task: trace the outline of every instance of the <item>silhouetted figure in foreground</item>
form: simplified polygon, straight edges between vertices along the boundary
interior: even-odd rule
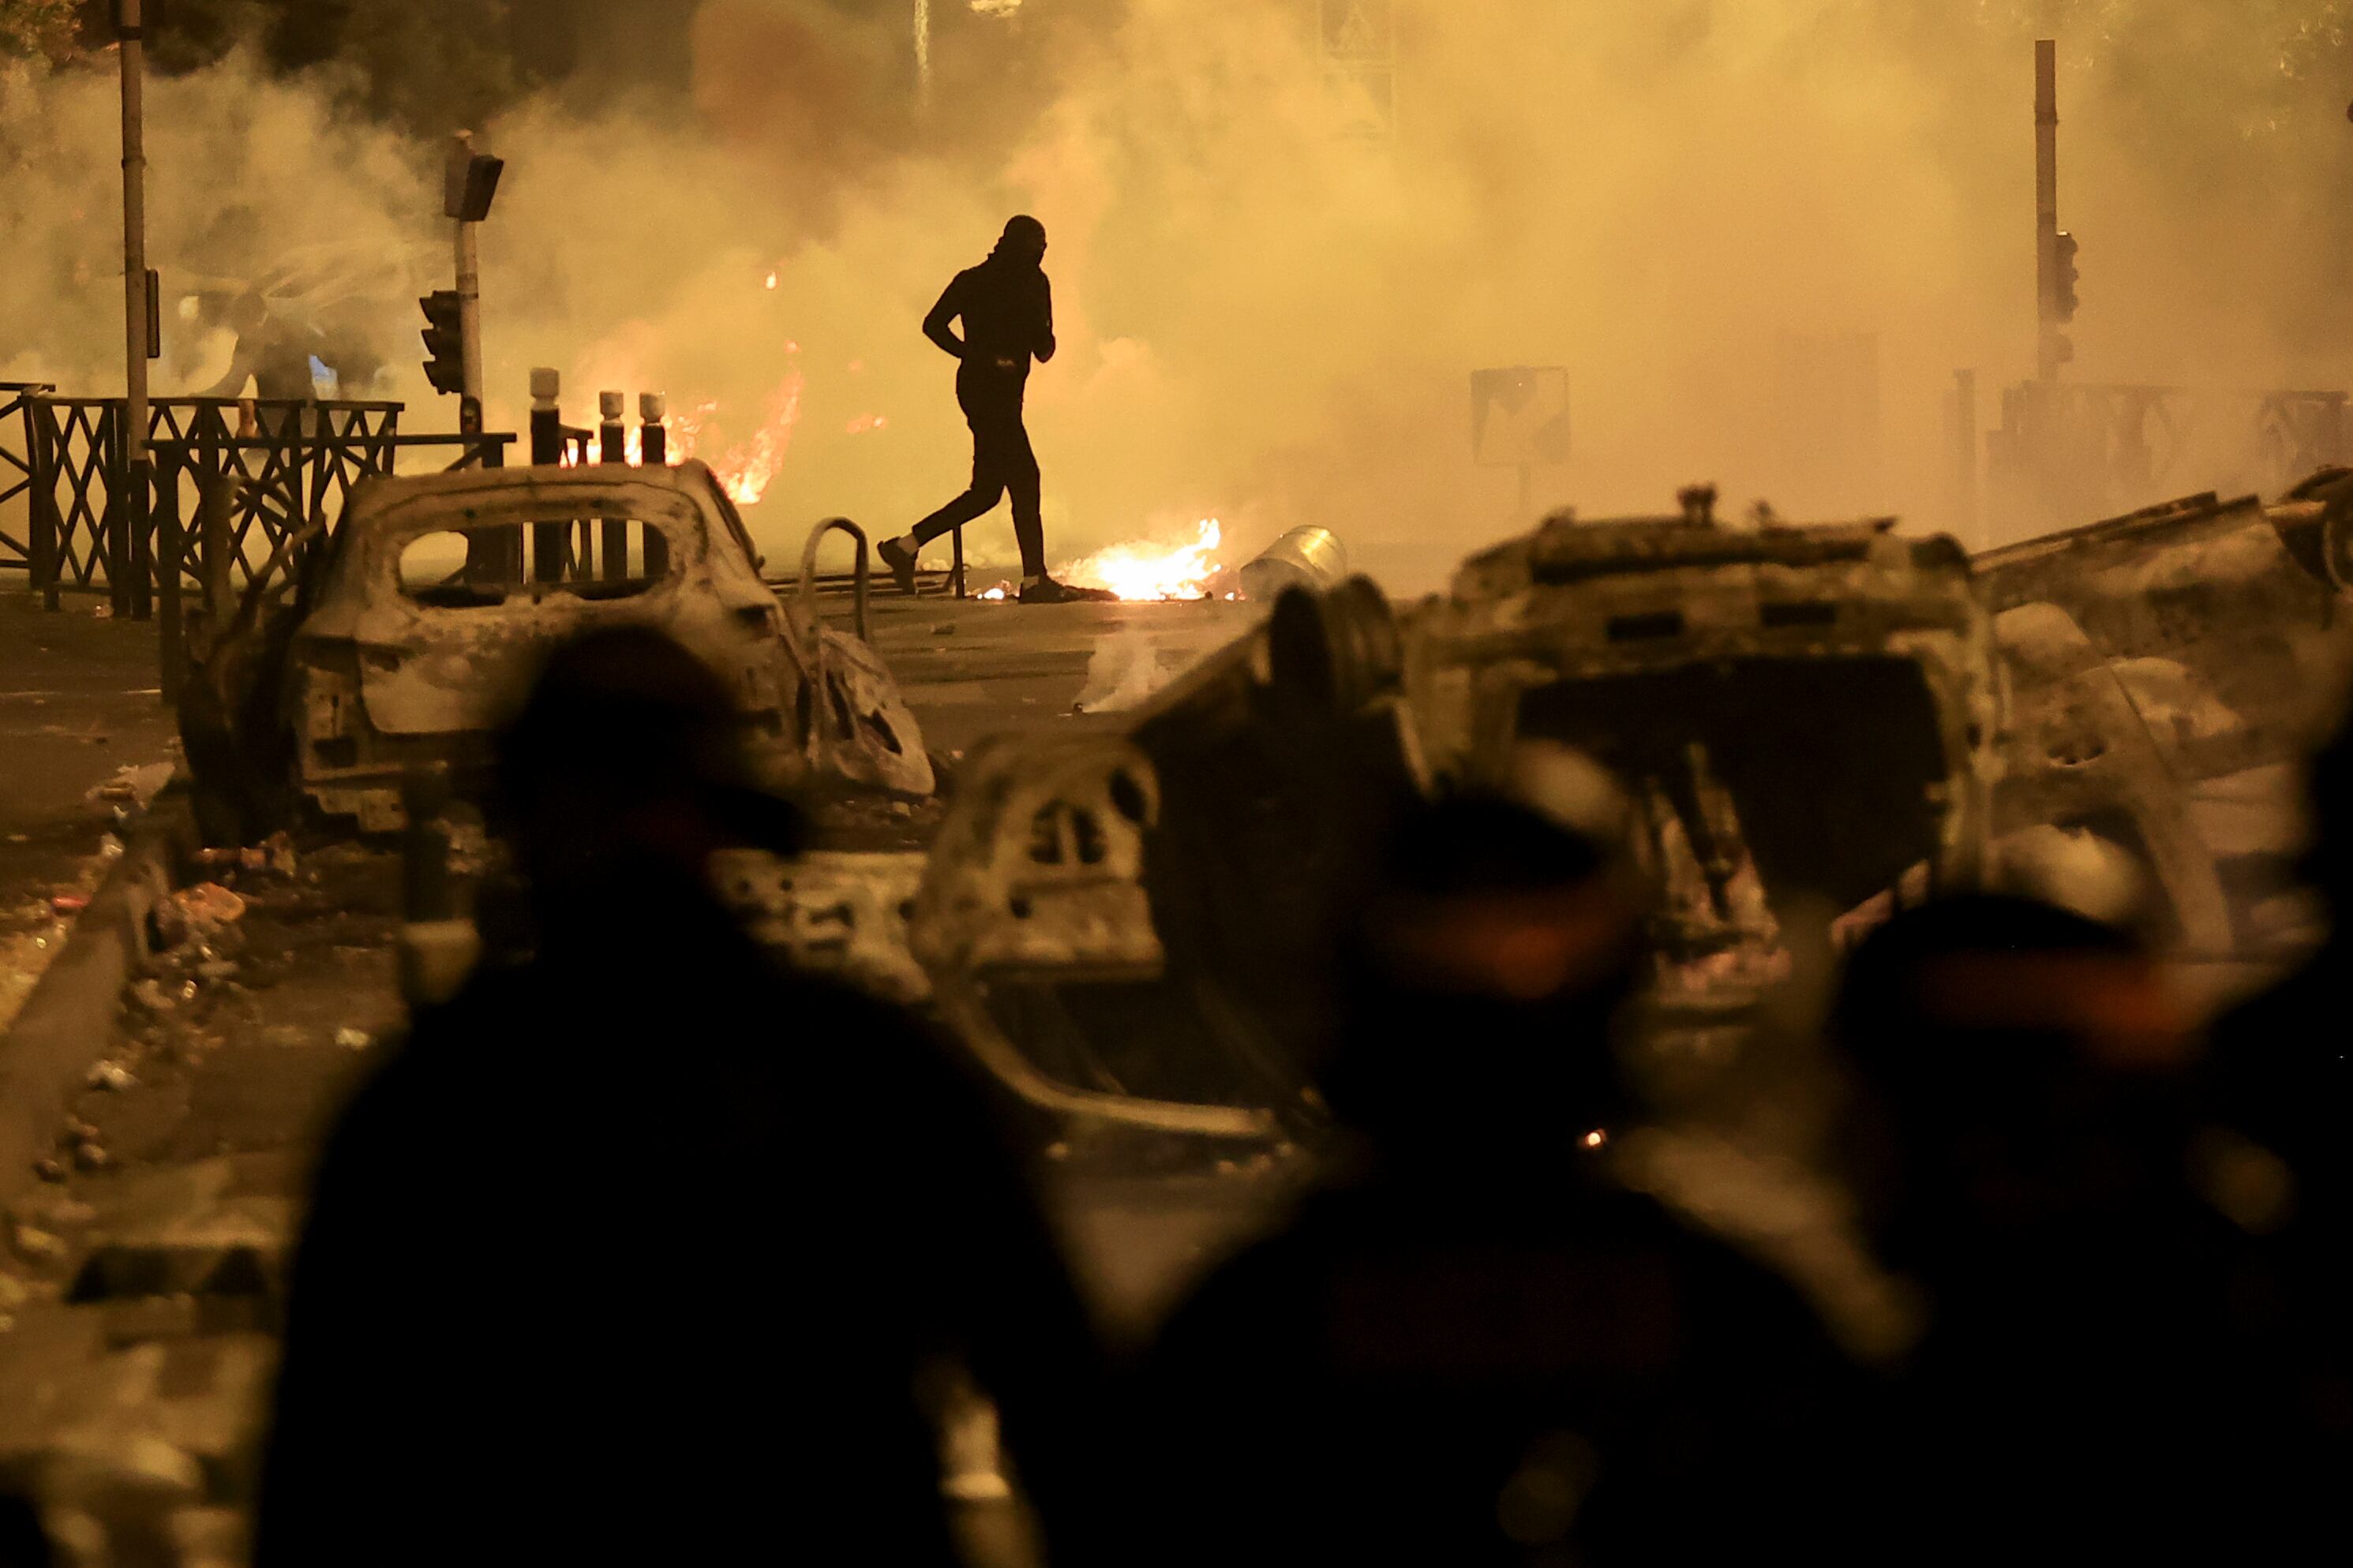
[[[36,1505],[28,1497],[12,1490],[0,1492],[0,1568],[50,1568],[58,1560]]]
[[[286,1358],[257,1523],[259,1568],[371,1563],[947,1563],[938,1448],[916,1391],[946,1363],[965,1366],[1000,1405],[1007,1445],[1050,1517],[1074,1489],[1074,1443],[1093,1403],[1090,1328],[979,1091],[908,1016],[830,982],[789,972],[753,944],[708,889],[706,861],[727,846],[790,849],[798,818],[747,783],[727,694],[709,670],[659,633],[596,633],[557,653],[502,742],[501,801],[530,882],[538,947],[527,963],[475,976],[450,1005],[419,1014],[409,1039],[346,1110],[326,1148],[292,1280]]]
[[[1043,540],[1039,468],[1023,420],[1023,402],[1031,362],[1047,363],[1056,353],[1050,283],[1040,266],[1047,247],[1045,229],[1033,216],[1012,217],[989,258],[957,274],[923,321],[924,335],[959,362],[955,392],[974,437],[973,474],[970,488],[900,538],[883,540],[878,549],[902,592],[913,594],[917,552],[932,541],[986,514],[1009,491],[1022,573],[1019,598],[1026,604],[1113,598],[1109,592],[1069,587],[1048,575]],[[961,319],[965,335],[958,337],[954,325]]]
[[[2258,1237],[2265,1259],[2287,1277],[2284,1337],[2298,1346],[2295,1366],[2299,1420],[2308,1423],[2339,1477],[2353,1472],[2353,1016],[2348,1016],[2348,983],[2353,983],[2353,718],[2348,720],[2312,760],[2308,781],[2313,840],[2304,868],[2325,905],[2329,931],[2320,950],[2279,984],[2226,1015],[2216,1026],[2195,1079],[2203,1129],[2198,1163],[2219,1196]]]
[[[2330,931],[2321,950],[2279,985],[2226,1016],[2216,1026],[2201,1079],[2210,1106],[2287,1161],[2296,1179],[2302,1220],[2327,1224],[2339,1248],[2353,1247],[2347,1223],[2353,1217],[2353,1024],[2347,1008],[2348,976],[2353,976],[2353,721],[2348,721],[2312,761],[2308,787],[2314,841],[2306,861],[2306,872],[2326,904]]]
[[[1883,1259],[1926,1290],[1928,1330],[1907,1361],[1873,1448],[1889,1561],[2010,1561],[2031,1542],[2035,1554],[2178,1561],[2192,1552],[2267,1562],[2263,1544],[2293,1539],[2304,1436],[2293,1430],[2263,1301],[2275,1291],[2245,1236],[2195,1191],[2180,1078],[2189,1045],[2158,963],[2130,935],[2067,911],[2011,896],[1952,898],[1898,914],[1852,955],[1833,1026],[1861,1082],[1854,1124],[1859,1199]]]
[[[1219,1270],[1176,1315],[1138,1375],[1123,1423],[1144,1499],[1134,1510],[1133,1562],[1197,1564],[1618,1563],[1763,1559],[1767,1548],[1801,1562],[1840,1521],[1811,1500],[1836,1478],[1821,1453],[1852,1377],[1799,1300],[1776,1279],[1607,1178],[1608,1131],[1626,1107],[1610,1023],[1638,969],[1641,904],[1588,841],[1514,804],[1467,799],[1426,808],[1398,832],[1352,941],[1345,1032],[1324,1077],[1334,1116],[1364,1142],[1358,1173],[1309,1201],[1293,1227]]]

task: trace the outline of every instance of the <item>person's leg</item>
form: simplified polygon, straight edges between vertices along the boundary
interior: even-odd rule
[[[1042,529],[1040,469],[1029,437],[1017,412],[1005,445],[1005,479],[1011,496],[1013,520],[1025,583],[1034,583],[1047,576]]]
[[[917,552],[933,540],[988,512],[1006,490],[1000,446],[986,413],[960,394],[974,438],[973,473],[969,488],[922,521],[905,536],[883,539],[876,549],[902,594],[914,594]]]
[[[1004,494],[1007,484],[1007,452],[1000,422],[989,417],[989,411],[976,408],[966,412],[974,440],[974,458],[970,488],[917,524],[909,536],[917,550],[948,531],[987,513]]]

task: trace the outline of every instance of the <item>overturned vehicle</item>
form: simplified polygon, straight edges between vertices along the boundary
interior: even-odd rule
[[[865,641],[866,539],[845,519],[822,523],[807,542],[798,600],[788,604],[768,586],[740,516],[704,464],[681,466],[488,468],[369,481],[358,488],[338,525],[295,536],[265,564],[193,672],[180,705],[183,739],[208,837],[248,841],[299,816],[375,834],[404,825],[403,784],[424,773],[462,796],[480,789],[495,728],[551,647],[598,626],[643,622],[669,631],[711,663],[737,694],[763,773],[775,786],[804,791],[836,784],[921,796],[934,788],[933,763],[886,668]],[[858,627],[853,637],[822,624],[811,581],[819,542],[839,529],[857,543]]]
[[[1362,578],[1323,596],[1289,593],[1259,628],[1132,712],[995,743],[971,758],[909,913],[908,942],[942,1009],[999,1077],[1041,1108],[1179,1131],[1258,1135],[1314,1116],[1324,932],[1377,823],[1414,794],[1510,783],[1529,742],[1558,742],[1604,763],[1624,784],[1632,846],[1659,890],[1650,1031],[1669,1094],[1701,1093],[1777,989],[1898,908],[1945,888],[2032,880],[2094,858],[2147,868],[2142,889],[2182,956],[2242,955],[2260,946],[2218,827],[2247,814],[2200,787],[2290,773],[2334,666],[2337,577],[2353,559],[2353,479],[2326,475],[2274,508],[2203,497],[1972,560],[1949,538],[1898,535],[1890,518],[1834,525],[1725,524],[1697,489],[1673,516],[1584,521],[1567,514],[1465,561],[1447,592],[1397,612]]]
[[[2353,574],[2353,473],[2323,470],[2274,504],[2201,494],[1988,552],[1974,562],[2011,688],[2000,826],[2010,833],[2048,826],[2092,834],[2126,848],[2154,874],[2179,952],[2211,957],[2276,958],[2311,915],[2286,891],[2302,835],[2296,764],[2335,719],[2343,696],[2347,586]]]

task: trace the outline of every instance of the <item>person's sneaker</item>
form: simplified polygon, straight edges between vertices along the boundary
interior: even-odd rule
[[[895,586],[900,593],[910,595],[916,594],[916,555],[896,538],[885,538],[877,545],[877,552],[890,571]]]
[[[1051,604],[1086,602],[1113,602],[1118,596],[1110,590],[1069,585],[1049,577],[1041,577],[1037,583],[1024,584],[1019,591],[1019,602],[1026,604]]]

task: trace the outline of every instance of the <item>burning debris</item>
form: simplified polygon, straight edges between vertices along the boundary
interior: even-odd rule
[[[1123,601],[1143,602],[1204,599],[1211,595],[1211,585],[1224,570],[1216,557],[1223,540],[1221,522],[1213,518],[1200,521],[1195,540],[1170,547],[1142,541],[1114,544],[1070,564],[1061,572],[1061,579],[1075,586],[1107,589]]]

